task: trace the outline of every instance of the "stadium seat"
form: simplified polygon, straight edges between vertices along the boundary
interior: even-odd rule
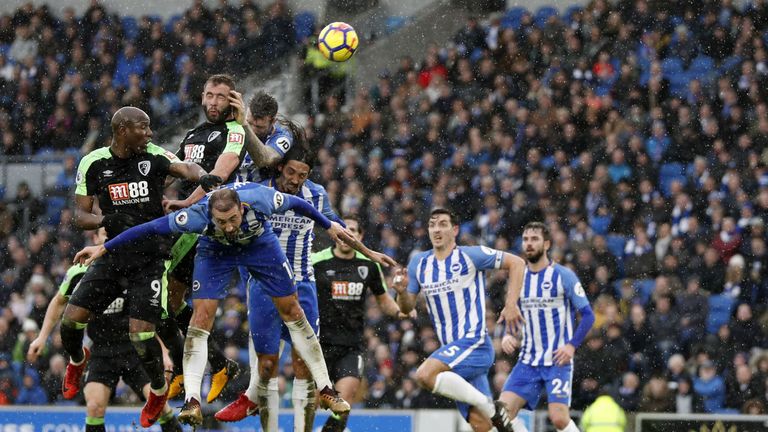
[[[576,13],[583,11],[583,6],[581,5],[575,4],[577,5],[572,5],[566,8],[564,15],[563,13],[563,18],[566,23],[569,24],[573,21],[573,18]]]
[[[723,295],[714,295],[709,297],[709,313],[707,319],[707,332],[714,335],[723,324],[727,324],[730,320],[731,313],[735,304],[735,300],[730,297]]]
[[[62,210],[66,207],[67,201],[65,197],[54,196],[50,196],[46,200],[47,205],[45,218],[46,218],[48,224],[55,226],[59,224],[60,219]]]
[[[718,69],[718,73],[721,75],[725,75],[739,70],[738,69],[741,64],[742,60],[741,56],[731,56],[724,59],[722,63]]]
[[[590,218],[590,227],[595,234],[601,235],[605,235],[608,233],[608,229],[613,219],[609,216],[595,216]]]
[[[315,23],[315,16],[312,12],[306,11],[302,11],[297,14],[294,19],[294,25],[296,32],[296,41],[299,43],[304,43],[304,41],[314,33]]]
[[[680,163],[667,163],[661,165],[659,175],[659,186],[663,194],[668,197],[670,193],[670,189],[673,181],[677,180],[686,185],[687,179],[685,175],[684,165]]]
[[[176,14],[171,16],[165,24],[164,29],[166,33],[171,33],[173,30],[174,25],[184,17],[180,14]]]
[[[385,30],[386,34],[391,34],[397,31],[413,20],[409,17],[398,16],[394,15],[388,17],[385,22]]]

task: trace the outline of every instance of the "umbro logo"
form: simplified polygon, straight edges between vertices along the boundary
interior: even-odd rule
[[[102,173],[104,177],[112,177],[114,173],[112,170],[106,170]]]
[[[327,270],[326,273],[327,276],[331,277],[335,276],[335,270]]]

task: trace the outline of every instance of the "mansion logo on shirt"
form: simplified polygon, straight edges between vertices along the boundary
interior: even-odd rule
[[[126,182],[107,185],[108,191],[113,205],[119,205],[136,204],[150,201],[149,194],[148,181],[140,181],[138,182]]]

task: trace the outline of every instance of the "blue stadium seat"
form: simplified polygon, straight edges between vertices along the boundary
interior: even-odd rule
[[[707,319],[707,332],[714,335],[723,324],[727,324],[730,320],[731,313],[735,304],[735,300],[727,296],[721,295],[714,295],[709,297],[709,313]]]
[[[397,31],[413,20],[409,17],[397,16],[394,15],[387,18],[385,22],[385,30],[386,34],[391,34]]]
[[[672,182],[676,180],[680,181],[685,185],[687,181],[685,174],[685,168],[683,164],[679,163],[667,163],[661,165],[659,175],[659,184],[661,191],[665,196],[669,196]]]
[[[62,210],[66,207],[67,201],[66,197],[51,196],[46,199],[47,208],[46,209],[46,219],[48,224],[55,226],[59,225]]]
[[[595,234],[602,235],[606,235],[609,227],[613,219],[609,216],[595,216],[590,218],[590,227]]]
[[[623,258],[624,254],[624,249],[626,245],[626,237],[619,235],[608,235],[606,238],[606,245],[609,252],[613,255],[618,258]]]
[[[718,69],[719,74],[724,75],[738,70],[739,66],[741,65],[742,59],[740,56],[735,55],[725,58],[723,62]]]
[[[308,11],[302,11],[297,14],[294,19],[294,25],[296,33],[296,40],[298,43],[302,43],[309,37],[314,33],[315,23],[315,16],[312,12]]]

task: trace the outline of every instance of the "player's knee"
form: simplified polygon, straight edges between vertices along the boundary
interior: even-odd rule
[[[211,306],[207,304],[194,304],[193,313],[189,325],[192,327],[203,329],[210,329],[213,324],[218,303],[216,302]]]
[[[435,377],[433,371],[423,365],[417,369],[415,375],[415,379],[419,386],[433,392],[435,381]]]
[[[550,419],[555,428],[561,430],[566,428],[570,422],[570,418],[568,413],[556,412],[551,412],[550,415]]]
[[[274,359],[267,357],[259,357],[258,370],[259,368],[259,375],[262,380],[267,380],[273,377],[277,370],[277,363]]]
[[[280,315],[283,321],[296,321],[300,319],[305,315],[298,301],[293,297],[289,299],[282,300],[277,303],[277,308]]]
[[[106,405],[103,401],[95,400],[88,400],[86,402],[87,416],[97,418],[104,418],[106,411]]]

